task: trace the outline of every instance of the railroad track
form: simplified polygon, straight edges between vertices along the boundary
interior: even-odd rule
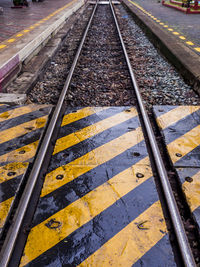
[[[120,110],[126,114],[132,113],[139,114],[140,120],[139,125],[142,125],[142,130],[147,138],[150,146],[151,154],[151,159],[155,165],[162,187],[165,199],[181,254],[182,260],[185,266],[195,266],[195,262],[190,248],[184,228],[172,190],[169,182],[162,158],[157,144],[155,136],[144,105],[142,99],[123,40],[118,23],[113,5],[111,1],[102,3],[98,1],[94,4],[94,8],[83,36],[68,75],[63,89],[61,93],[57,104],[49,121],[48,126],[43,137],[36,156],[31,170],[14,216],[12,224],[8,232],[2,248],[1,255],[0,266],[16,266],[16,262],[21,262],[22,266],[31,263],[40,266],[46,265],[44,258],[38,263],[35,259],[39,258],[41,254],[50,249],[56,245],[56,241],[49,242],[49,246],[45,247],[45,245],[32,242],[31,239],[35,234],[43,234],[41,225],[41,232],[35,228],[35,232],[31,230],[27,243],[23,254],[23,249],[28,233],[28,228],[26,232],[26,226],[30,224],[30,219],[34,214],[36,204],[37,204],[43,181],[43,177],[52,170],[51,154],[55,154],[56,146],[53,153],[54,146],[58,132],[63,116],[67,116],[65,102],[66,96],[76,67],[79,59],[87,36],[98,8],[99,4],[108,4],[111,11],[122,49],[125,58],[133,88],[133,92],[136,98],[137,111],[130,108]],[[52,215],[43,222],[38,214],[36,209],[37,218],[33,225],[40,225],[44,224],[48,229],[53,230],[59,229],[65,224],[60,221],[56,215]],[[57,181],[63,185],[62,182],[65,175],[58,167],[59,171],[55,173]],[[138,229],[147,230],[146,223],[146,219],[137,223]],[[135,131],[136,126],[126,125],[127,129],[131,134],[127,134],[128,138],[133,138],[132,131]],[[45,181],[46,196],[51,193],[51,189],[54,185]],[[68,265],[72,266],[82,263],[78,260]],[[70,114],[74,114],[79,113],[79,110],[74,109]],[[143,174],[137,172],[138,179],[143,178]],[[34,244],[41,245],[41,249],[34,247]],[[89,111],[88,116],[94,113],[99,111]],[[63,159],[59,158],[55,160],[56,164]],[[30,252],[30,247],[35,248],[35,252]],[[119,140],[118,147],[121,142],[125,142],[123,138]],[[76,161],[78,158],[74,156],[72,162]],[[83,174],[83,172],[76,170],[76,173]],[[79,135],[77,143],[81,141]],[[106,149],[104,153],[111,153]],[[90,219],[82,220],[86,223]],[[113,145],[107,148],[112,150]],[[59,237],[57,242],[64,238]],[[141,155],[137,151],[136,156]],[[80,152],[80,157],[84,157]],[[75,171],[72,176],[76,176]],[[22,252],[24,257],[21,258]],[[78,145],[77,148],[82,149]],[[50,185],[50,189],[46,188]],[[77,229],[72,227],[74,231]],[[68,231],[65,227],[64,231]],[[44,197],[45,193],[42,191]],[[83,213],[85,212],[83,206]],[[68,212],[73,212],[73,208],[72,210]],[[96,217],[98,215],[94,212]],[[56,236],[53,238],[56,240]]]

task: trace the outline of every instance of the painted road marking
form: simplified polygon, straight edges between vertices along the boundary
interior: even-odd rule
[[[105,253],[105,247],[109,243],[114,244],[116,240],[121,243],[118,253],[127,242],[127,235],[133,231],[135,226],[138,230],[126,248],[136,247],[136,254],[132,255],[126,250],[129,255],[126,259],[126,266],[130,266],[138,259],[144,256],[165,236],[168,241],[168,236],[164,219],[156,190],[141,128],[134,109],[122,110],[122,107],[108,109],[104,111],[109,117],[100,116],[100,121],[94,122],[94,116],[90,115],[91,125],[85,124],[86,120],[81,123],[82,128],[78,130],[81,152],[76,145],[76,141],[71,143],[69,129],[73,129],[72,134],[76,134],[78,124],[72,123],[62,127],[58,136],[70,137],[71,150],[67,149],[52,156],[49,171],[45,178],[38,206],[33,221],[33,226],[29,234],[21,262],[21,266],[28,264],[33,266],[50,264],[56,261],[57,265],[67,265],[76,266],[81,263],[87,265],[83,260],[89,259],[88,265],[96,266],[97,258],[94,253],[101,255],[101,248]],[[168,255],[172,255],[171,247],[164,240],[167,250],[162,247],[162,263],[169,260]],[[104,256],[105,260],[109,258],[109,250],[114,252],[118,243],[108,249]],[[68,244],[80,244],[71,254],[71,246],[67,248]],[[63,157],[64,153],[69,154],[79,154],[73,157]],[[139,231],[144,231],[143,238],[139,239]],[[145,238],[147,239],[145,249],[141,248]],[[95,265],[91,263],[91,254],[95,260]],[[88,245],[86,251],[84,245],[85,240]],[[51,227],[52,223],[59,227]],[[58,260],[58,255],[55,251],[60,251]],[[103,266],[101,260],[98,266]],[[117,258],[113,255],[113,262]],[[142,178],[137,176],[142,173]],[[141,194],[146,190],[147,194]],[[171,253],[165,253],[169,249]],[[101,138],[105,139],[102,144]],[[117,108],[120,112],[116,114]],[[95,133],[95,138],[91,138]],[[99,227],[96,232],[95,227]],[[78,242],[79,236],[82,238]],[[107,127],[110,122],[110,128]]]
[[[57,140],[56,143],[53,154],[55,154],[76,144],[99,133],[104,131],[122,122],[124,122],[136,116],[137,116],[137,111],[133,108],[129,110],[133,112],[127,112],[125,111],[121,113],[117,114],[93,124],[76,132],[66,136]]]
[[[33,158],[36,152],[38,141],[42,132],[42,128],[45,126],[47,119],[47,115],[50,111],[50,107],[46,105],[40,105],[18,106],[15,107],[4,105],[0,112],[0,183],[0,193],[1,197],[0,202],[0,236],[3,230],[9,213],[12,207],[17,192],[24,175],[28,167],[29,163],[27,162],[21,162],[26,160],[27,154]],[[29,150],[28,152],[24,146],[22,149],[22,144],[26,143],[33,142],[34,138],[38,140],[33,146],[27,144],[26,146]],[[13,149],[18,155],[16,156],[13,151]],[[15,150],[16,145],[19,149]]]
[[[50,17],[56,16],[55,15],[65,9],[71,5],[78,0],[72,0],[71,2],[67,4],[63,7],[59,9],[51,14],[50,14],[45,18],[43,20],[45,19],[46,21],[50,19]],[[11,38],[11,39],[6,40],[1,43],[0,44],[0,49],[7,48],[8,46],[4,44],[5,42],[12,43],[16,41],[15,36],[19,38],[23,36],[23,35],[20,34],[22,33],[18,33],[14,35]],[[42,23],[44,23],[44,21],[39,21],[39,22],[33,25],[29,26],[29,28],[23,30],[24,34],[25,33],[31,32],[29,31],[32,30],[37,26],[38,26]]]
[[[152,247],[160,240],[165,236],[167,231],[166,226],[163,215],[161,205],[159,201],[157,201],[123,229],[116,235],[107,242],[98,250],[79,265],[80,266],[95,266],[99,267],[104,266],[113,266],[117,264],[119,266],[131,266],[139,260],[144,254],[148,252],[151,247]],[[146,230],[141,231],[137,226],[139,222],[146,222]],[[159,227],[160,231],[157,231]],[[151,235],[151,238],[148,237]],[[112,252],[115,251],[115,253]]]
[[[189,206],[191,211],[199,226],[200,226],[200,193],[199,195],[200,181],[199,175],[200,173],[199,169],[200,163],[199,158],[200,136],[199,138],[200,124],[200,106],[182,106],[178,107],[166,106],[167,107],[154,107],[154,111],[157,118],[158,125],[161,130],[165,140],[166,146],[172,162],[177,171],[178,176],[182,185],[182,189],[186,197]],[[162,112],[164,114],[160,116],[159,108]]]
[[[0,132],[0,144],[5,143],[3,142],[7,142],[10,140],[21,136],[37,129],[42,128],[45,126],[47,118],[47,116],[44,116],[37,119],[31,120],[25,123],[23,123],[15,127],[12,127],[6,130]]]
[[[47,175],[42,188],[41,197],[46,195],[55,190],[61,186],[71,181],[77,177],[85,173],[101,164],[102,164],[121,153],[135,145],[143,140],[143,136],[141,126],[134,131],[129,132],[95,149],[83,156],[67,164],[68,165],[61,166],[49,173]],[[63,179],[58,181],[54,178],[59,174],[63,175]],[[80,166],[80,168],[76,169],[76,166]],[[108,151],[105,155],[104,151]],[[75,171],[74,169],[75,166]]]
[[[183,36],[178,36],[179,34],[180,35],[181,34],[177,32],[175,33],[172,28],[167,28],[169,27],[168,25],[164,25],[164,24],[162,21],[160,24],[160,21],[157,17],[156,19],[153,15],[149,16],[156,22],[158,22],[161,26],[162,24],[165,29],[166,27],[168,31],[175,35],[180,39],[182,40],[186,40],[187,39]],[[132,1],[133,0],[128,0],[129,2],[140,10],[144,13],[146,14],[147,11],[142,7],[138,4]],[[194,43],[190,41],[186,41],[185,43],[190,46],[190,47],[195,45]],[[193,46],[193,50],[198,51],[196,52],[200,52],[200,48],[199,46],[196,50]]]

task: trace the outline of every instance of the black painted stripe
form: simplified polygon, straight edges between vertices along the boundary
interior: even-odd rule
[[[140,258],[136,263],[131,266],[136,267],[161,267],[168,266],[173,267],[177,266],[174,260],[174,257],[173,252],[171,246],[169,242],[169,236],[167,235],[165,235],[162,239],[147,252],[146,251],[145,255]]]
[[[44,128],[41,128],[34,130],[16,138],[10,140],[1,144],[0,145],[0,156],[13,151],[22,147],[30,144],[38,140],[39,140],[41,133]]]
[[[200,124],[200,110],[199,110],[195,112],[194,112],[180,120],[167,127],[163,129],[162,130],[163,133],[165,137],[166,144],[168,144],[180,137],[191,130],[196,127]]]
[[[129,107],[122,107],[116,108],[110,107],[112,108],[107,108],[109,109],[99,111],[93,114],[76,121],[73,122],[61,127],[59,133],[58,138],[60,138],[75,132],[91,125],[100,121],[118,114],[124,111],[125,110],[129,109]],[[68,110],[66,116],[68,113],[72,113],[71,109],[68,108]]]
[[[88,172],[78,177],[72,181],[60,187],[54,191],[44,197],[40,198],[34,217],[34,222],[33,226],[37,225],[51,216],[55,213],[62,209],[66,207],[73,202],[82,197],[88,193],[104,183],[119,173],[130,167],[148,155],[144,140],[142,142],[136,145],[115,157],[105,163],[100,165]],[[139,152],[140,156],[136,157],[132,156],[134,152]]]
[[[113,140],[130,131],[133,131],[133,128],[137,128],[139,126],[139,122],[138,117],[135,117],[128,120],[110,128],[77,144],[66,149],[52,156],[50,164],[50,167],[48,168],[48,172],[50,172],[55,169],[59,167],[75,160],[93,150]]]
[[[11,106],[4,104],[6,105],[0,106],[0,113],[2,113],[10,111],[20,107],[24,107],[22,106]]]
[[[7,119],[4,121],[0,122],[0,131],[6,130],[10,128],[15,127],[19,125],[27,122],[44,116],[49,114],[51,107],[45,107],[29,113],[23,114],[17,117],[9,119]]]
[[[149,178],[148,180],[131,191],[93,219],[82,226],[56,245],[25,266],[76,266],[82,262],[96,251],[110,239],[124,228],[154,203],[159,199],[155,188],[155,184],[153,178]]]
[[[23,176],[24,175],[20,175],[14,178],[4,182],[0,184],[0,202],[2,202],[14,196],[15,195],[20,183]]]
[[[188,167],[192,168],[193,167],[198,169],[199,167],[200,169],[200,145],[198,146],[184,156],[174,163],[174,165],[177,169],[177,167],[182,167],[186,168]]]

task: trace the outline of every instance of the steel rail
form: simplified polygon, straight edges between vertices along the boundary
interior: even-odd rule
[[[180,250],[185,266],[192,267],[196,266],[194,259],[185,231],[181,218],[174,196],[172,190],[171,186],[169,182],[167,173],[159,150],[153,130],[148,116],[144,105],[142,99],[136,79],[130,62],[120,30],[119,26],[111,0],[109,0],[110,5],[118,33],[123,50],[128,67],[131,78],[135,92],[142,117],[150,143],[151,148],[156,166],[161,182],[163,190],[174,228],[175,233],[177,238]]]
[[[30,174],[24,191],[20,200],[19,205],[13,220],[14,222],[9,232],[5,241],[5,244],[2,249],[0,261],[0,267],[7,267],[9,264],[19,233],[21,226],[27,210],[34,189],[40,174],[46,156],[48,151],[57,121],[59,117],[65,98],[67,92],[77,63],[84,43],[89,29],[95,13],[98,4],[98,0],[97,0],[89,21],[76,54],[63,88],[51,120],[50,121],[42,143]]]

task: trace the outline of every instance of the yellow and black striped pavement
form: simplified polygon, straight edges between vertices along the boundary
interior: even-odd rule
[[[98,108],[86,107],[84,108],[68,108],[65,113],[62,124],[41,193],[37,208],[34,217],[33,222],[21,260],[20,266],[133,266],[176,266],[165,221],[153,177],[142,131],[135,107],[112,107]]]
[[[154,109],[155,116],[156,116],[158,125],[162,133],[165,140],[166,146],[172,162],[176,169],[182,186],[182,189],[185,195],[191,211],[193,215],[200,228],[200,106],[155,106]]]
[[[40,137],[47,121],[48,115],[50,113],[51,107],[46,105],[37,105],[15,106],[1,105],[0,107],[0,233],[1,235],[4,228],[7,217],[8,218],[20,185],[22,183],[24,176],[29,164],[34,158]]]

